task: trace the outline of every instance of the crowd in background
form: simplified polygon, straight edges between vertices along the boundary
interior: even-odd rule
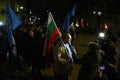
[[[5,32],[1,30],[0,35],[0,79],[2,80],[6,80],[7,73],[6,69],[8,60],[10,62],[14,61],[14,56],[13,51],[12,51],[15,45],[17,53],[15,53],[17,59],[23,60],[24,64],[28,67],[33,69],[31,69],[31,74],[33,78],[40,78],[42,77],[41,70],[42,69],[45,67],[45,58],[43,55],[43,51],[45,40],[46,31],[47,27],[46,26],[42,26],[36,27],[36,26],[32,24],[28,24],[25,25],[21,24],[14,32],[13,34],[15,39],[15,42],[16,44],[12,46],[12,49],[8,44],[7,37],[6,32]],[[75,63],[79,64],[82,66],[79,72],[78,79],[79,80],[119,80],[119,75],[112,75],[118,73],[118,65],[120,62],[120,55],[115,46],[115,42],[109,37],[107,38],[101,42],[100,41],[102,40],[98,40],[94,42],[89,44],[89,50],[84,52],[86,52],[86,54],[82,57],[84,58],[79,58],[79,57],[75,55],[71,55],[74,56],[75,56],[74,59]],[[54,46],[56,50],[54,50],[54,53],[56,53],[59,55],[54,55],[55,62],[53,62],[60,65],[58,66],[59,65],[53,67],[55,70],[55,80],[68,80],[69,71],[66,71],[70,68],[70,69],[74,67],[69,67],[72,65],[70,64],[73,64],[70,56],[66,56],[66,54],[64,54],[64,50],[61,50],[58,52],[60,47],[62,49],[62,47],[58,44],[60,42],[57,42],[55,46]],[[72,33],[62,34],[62,37],[63,41],[69,40],[67,43],[71,46],[75,44],[72,44],[72,38],[74,41],[74,37],[77,35],[73,36],[75,34],[72,30]],[[59,75],[59,72],[60,68],[62,72]],[[64,70],[62,69],[65,69],[65,65],[68,69]],[[69,53],[69,50],[67,50],[67,53]],[[104,70],[101,68],[105,68]],[[66,50],[67,47],[64,49]],[[68,46],[66,44],[64,45]],[[73,53],[75,52],[73,51],[72,51]],[[60,61],[59,63],[59,60],[62,60]],[[61,63],[60,63],[61,61],[63,62]],[[57,44],[57,49],[56,47]],[[70,36],[68,36],[69,34]],[[69,37],[71,36],[71,38]],[[59,45],[59,49],[58,46]]]

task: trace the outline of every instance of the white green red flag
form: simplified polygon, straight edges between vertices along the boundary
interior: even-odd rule
[[[54,20],[52,15],[49,11],[48,17],[48,21],[47,28],[46,37],[44,49],[44,56],[51,58],[50,57],[52,56],[51,51],[52,46],[56,38],[61,35]]]

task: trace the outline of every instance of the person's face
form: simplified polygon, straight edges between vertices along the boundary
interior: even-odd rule
[[[28,32],[29,36],[33,37],[34,36],[34,32],[33,31],[29,31],[29,34]]]
[[[68,35],[67,39],[66,37],[66,42],[70,44],[71,44],[71,39],[72,41],[71,35]]]

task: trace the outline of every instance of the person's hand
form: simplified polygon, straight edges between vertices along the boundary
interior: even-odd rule
[[[77,54],[77,52],[75,48],[73,47],[71,47],[72,51],[76,54]]]
[[[67,61],[70,65],[72,62],[73,61],[69,58],[68,57]]]
[[[101,78],[102,78],[102,74],[103,75],[101,70],[100,69],[99,67],[98,70],[98,77]]]
[[[116,70],[117,66],[116,66],[111,63],[107,64],[110,66],[108,67],[115,68]]]

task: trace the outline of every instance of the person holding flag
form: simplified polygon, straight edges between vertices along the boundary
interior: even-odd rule
[[[51,63],[53,60],[52,53],[51,52],[52,46],[54,42],[57,37],[61,36],[61,34],[57,27],[55,22],[51,13],[49,11],[48,20],[47,30],[46,33],[45,44],[43,52],[43,56],[45,56],[45,59],[47,60],[45,60],[47,64],[47,65]]]
[[[69,47],[69,42],[71,42],[71,35],[68,33],[63,33],[62,38],[61,37],[57,39],[56,44],[54,44],[53,52],[54,50],[53,54],[54,62],[54,74],[55,80],[68,80],[69,73],[71,73],[72,66],[74,62],[74,61],[72,57],[72,53]]]
[[[62,36],[58,28],[57,27],[55,22],[51,13],[49,13],[48,18],[48,25],[46,35],[46,37],[44,49],[44,54],[42,55],[44,55],[47,62],[47,63],[51,63],[52,61],[53,65],[54,75],[55,80],[68,80],[68,76],[71,70],[72,66],[74,62],[74,61],[72,57],[72,53],[70,48],[69,45],[71,42],[71,35],[68,33],[63,33]]]

